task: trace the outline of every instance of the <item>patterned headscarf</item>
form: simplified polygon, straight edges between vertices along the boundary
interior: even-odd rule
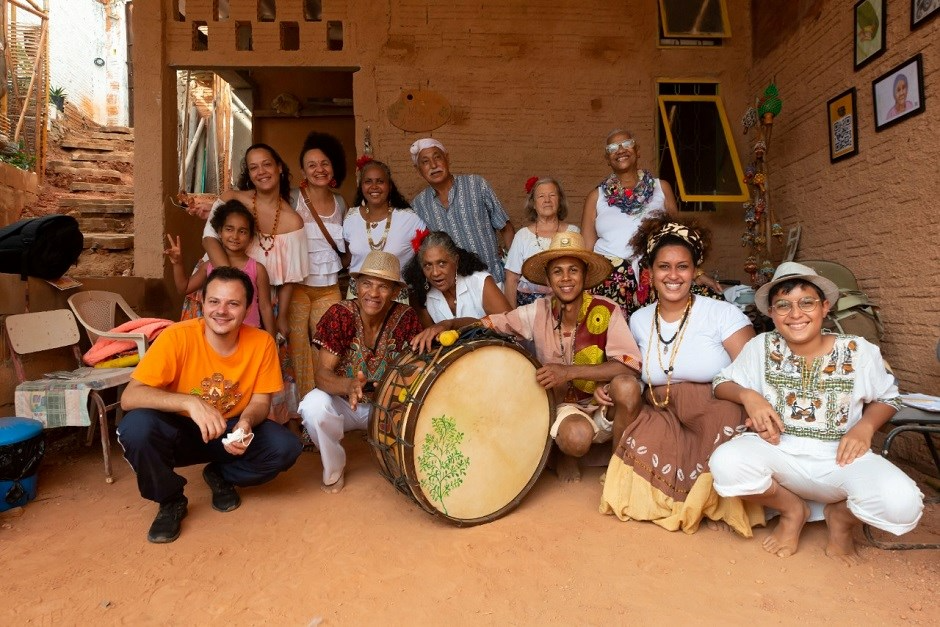
[[[696,266],[700,265],[704,259],[705,245],[699,233],[695,230],[681,224],[670,222],[664,225],[660,230],[650,236],[647,241],[646,252],[648,258],[652,261],[652,253],[664,238],[668,236],[672,236],[681,240],[688,244],[691,248],[693,253],[693,260]]]

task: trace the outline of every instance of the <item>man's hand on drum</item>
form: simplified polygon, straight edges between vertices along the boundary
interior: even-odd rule
[[[431,350],[433,342],[439,334],[452,328],[450,324],[450,320],[437,323],[425,329],[416,335],[411,341],[411,347],[417,353],[426,353]]]
[[[355,377],[348,379],[347,395],[350,406],[354,411],[358,404],[364,397],[364,393],[363,389],[367,382],[367,380],[363,372],[359,370]]]
[[[537,382],[545,389],[550,389],[560,385],[565,384],[569,381],[568,372],[568,366],[560,364],[548,364],[543,366],[536,371]]]

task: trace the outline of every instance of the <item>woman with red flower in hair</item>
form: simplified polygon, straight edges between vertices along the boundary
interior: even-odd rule
[[[363,156],[358,162],[359,169],[357,194],[353,205],[347,213],[343,223],[343,233],[350,255],[349,271],[352,276],[357,273],[366,257],[372,251],[385,251],[396,256],[403,269],[415,254],[411,242],[417,232],[425,229],[425,223],[411,208],[409,203],[401,194],[392,178],[389,166],[383,162]],[[347,299],[355,298],[357,294],[355,280],[351,279]],[[402,289],[397,299],[399,303],[408,304],[407,290]]]
[[[532,283],[522,276],[522,265],[531,256],[547,249],[554,235],[559,232],[579,232],[580,228],[564,221],[568,211],[567,200],[559,182],[551,177],[530,177],[526,183],[526,215],[531,224],[517,231],[507,255],[504,291],[511,307],[526,305],[551,292],[550,288]]]

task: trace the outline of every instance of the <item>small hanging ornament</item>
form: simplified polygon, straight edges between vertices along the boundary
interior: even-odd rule
[[[758,187],[762,194],[765,190],[766,176],[762,173],[758,172],[753,177],[753,184]]]
[[[753,107],[750,107],[746,109],[741,121],[744,134],[748,133],[750,129],[755,127],[759,124],[759,119],[757,109]]]
[[[743,267],[745,272],[751,275],[755,275],[758,270],[757,258],[753,255],[749,255],[746,259]]]
[[[768,278],[772,277],[775,271],[775,267],[773,265],[769,260],[765,260],[761,265],[759,272],[763,276]]]
[[[783,230],[782,226],[778,223],[773,223],[771,227],[771,235],[779,239],[783,238]]]
[[[753,148],[753,152],[756,160],[763,160],[766,154],[767,150],[767,145],[764,140],[760,139],[754,143]]]
[[[758,114],[760,115],[762,124],[771,125],[775,116],[779,115],[782,109],[782,100],[779,96],[778,89],[774,83],[770,83],[763,93],[758,109]]]

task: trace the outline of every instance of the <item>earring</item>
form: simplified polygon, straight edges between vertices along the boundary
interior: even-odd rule
[[[335,188],[339,185],[338,184],[335,178],[331,178],[331,179],[329,182],[329,187],[334,188]]]
[[[431,286],[430,285],[428,281],[426,280],[424,284],[424,289],[426,292],[429,291]]]

